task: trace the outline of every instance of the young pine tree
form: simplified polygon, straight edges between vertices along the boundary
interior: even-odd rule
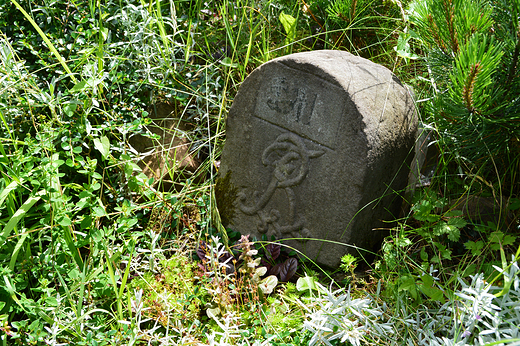
[[[518,62],[520,50],[520,28],[519,23],[520,1],[516,0],[469,1],[465,0],[416,0],[410,4],[409,10],[412,29],[421,43],[432,84],[433,96],[427,107],[427,111],[438,128],[445,148],[464,161],[473,173],[477,173],[492,181],[498,177],[504,187],[520,192],[520,186],[517,182],[520,168],[520,79]]]

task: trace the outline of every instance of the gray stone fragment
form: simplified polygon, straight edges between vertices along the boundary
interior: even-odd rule
[[[228,116],[226,137],[216,189],[217,203],[224,226],[260,239],[264,236],[285,239],[284,243],[299,250],[322,265],[336,267],[345,253],[359,253],[352,245],[367,250],[376,250],[385,233],[379,229],[390,227],[384,222],[398,218],[401,200],[400,195],[405,190],[417,131],[417,118],[412,98],[409,92],[389,70],[368,60],[340,51],[314,51],[286,56],[265,63],[250,74],[242,84]]]

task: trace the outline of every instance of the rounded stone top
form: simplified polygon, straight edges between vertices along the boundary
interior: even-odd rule
[[[331,50],[320,50],[297,53],[277,58],[270,61],[261,66],[258,70],[268,68],[270,64],[280,63],[290,68],[309,73],[327,81],[337,86],[348,90],[354,92],[375,80],[392,80],[396,83],[401,84],[397,77],[388,69],[367,59],[357,56],[345,51]],[[360,86],[353,78],[354,75],[361,82]]]

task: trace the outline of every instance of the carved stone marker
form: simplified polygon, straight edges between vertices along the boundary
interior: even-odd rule
[[[299,250],[318,263],[334,267],[338,265],[342,256],[348,252],[356,254],[357,250],[346,243],[367,250],[375,250],[385,233],[377,228],[388,227],[382,220],[393,220],[398,217],[401,199],[398,194],[405,189],[417,131],[417,118],[412,98],[407,88],[386,68],[346,52],[336,51],[315,51],[295,54],[273,60],[257,68],[243,83],[235,99],[227,120],[227,132],[216,189],[217,203],[224,226],[259,239],[265,234],[270,241],[272,235]]]

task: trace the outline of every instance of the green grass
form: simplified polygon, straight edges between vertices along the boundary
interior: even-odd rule
[[[470,162],[443,144],[434,119],[426,118],[439,151],[426,166],[436,171],[430,185],[417,188],[410,213],[398,222],[372,264],[344,257],[341,269],[329,271],[303,260],[289,283],[275,284],[273,277],[263,277],[257,258],[267,257],[267,242],[235,244],[240,236],[223,230],[214,199],[214,181],[225,136],[225,118],[240,84],[254,68],[278,56],[316,49],[343,49],[385,65],[414,88],[419,99],[428,99],[433,91],[427,66],[412,58],[423,53],[410,34],[404,3],[389,1],[289,1],[285,0],[189,1],[62,1],[50,3],[9,1],[0,4],[0,54],[0,341],[2,345],[104,345],[249,344],[268,345],[333,344],[420,344],[424,339],[440,345],[442,336],[452,341],[482,344],[508,337],[512,343],[519,334],[512,306],[518,305],[518,212],[520,204],[515,185],[518,170],[516,157],[506,162],[507,174],[489,178],[476,160]],[[174,154],[163,175],[147,177],[131,142],[145,138],[158,155]],[[460,202],[469,195],[500,201],[499,217],[493,220],[470,218]],[[187,168],[180,163],[186,154],[174,149],[179,141],[162,141],[157,134],[169,130],[189,144],[188,156],[198,164]],[[226,271],[227,250],[251,265],[238,267],[236,274]],[[280,265],[292,266],[290,248],[277,259]],[[493,322],[499,327],[491,337],[483,334]],[[430,109],[425,102],[417,103],[424,115]],[[171,125],[155,117],[168,115]],[[166,104],[169,114],[157,112]],[[199,250],[201,240],[206,244],[205,251]],[[491,303],[503,307],[499,313]]]

